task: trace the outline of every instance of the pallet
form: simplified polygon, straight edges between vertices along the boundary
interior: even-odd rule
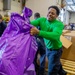
[[[66,59],[61,59],[61,61],[63,68],[68,74],[66,75],[75,75],[75,61],[65,60]],[[48,71],[48,68],[46,66],[45,70]]]
[[[75,61],[65,60],[66,59],[61,59],[61,62],[64,69],[66,71],[70,74],[68,75],[75,75]]]

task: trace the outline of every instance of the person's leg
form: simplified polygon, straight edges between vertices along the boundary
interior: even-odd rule
[[[37,58],[39,51],[38,49],[37,51],[33,62],[35,66],[35,67],[36,74],[38,74],[39,66],[37,62]]]
[[[61,62],[60,63],[60,67],[58,73],[58,75],[67,75],[67,73],[63,68]],[[61,49],[60,57],[61,59],[62,51]]]
[[[40,50],[40,66],[39,71],[39,75],[44,75],[45,69],[45,63],[46,51],[44,47],[43,49],[41,45]]]
[[[59,75],[67,75],[67,73],[62,67],[61,62],[60,64],[60,68],[58,74]]]
[[[58,75],[58,72],[60,68],[60,58],[62,53],[62,49],[56,50],[52,50],[51,52],[49,48],[49,51],[47,48],[47,52],[48,62],[48,75]]]

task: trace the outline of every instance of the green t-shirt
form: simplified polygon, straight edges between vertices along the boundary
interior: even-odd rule
[[[44,38],[45,43],[47,48],[50,49],[58,49],[63,46],[62,45],[62,44],[60,40],[60,37],[62,33],[64,27],[63,23],[57,20],[52,21],[48,21],[46,18],[42,17],[36,20],[31,21],[31,24],[35,26],[38,26],[39,25],[41,29],[39,34],[38,35]]]

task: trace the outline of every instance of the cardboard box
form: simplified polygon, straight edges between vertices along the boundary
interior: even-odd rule
[[[71,36],[69,37],[75,36],[75,33],[73,32],[69,33],[64,34],[64,36]]]
[[[60,39],[62,43],[63,47],[65,47],[67,50],[72,44],[72,42],[63,36],[61,35]]]
[[[72,60],[72,61],[75,61],[75,33],[74,32],[73,33],[71,32],[71,33],[66,33],[66,34],[64,34],[64,37],[69,40],[69,41],[72,42],[72,45],[70,47],[68,47],[67,48],[65,46],[63,47],[63,53],[61,58],[66,59],[66,60]],[[65,43],[68,43],[68,42],[64,41]],[[65,37],[68,37],[68,38]],[[69,39],[68,38],[69,38]]]
[[[62,36],[63,35],[70,32],[70,30],[63,30]]]
[[[71,30],[71,33],[75,33],[74,29],[72,32]]]

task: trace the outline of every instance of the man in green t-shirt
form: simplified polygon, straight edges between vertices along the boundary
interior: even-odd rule
[[[60,37],[62,33],[64,27],[63,23],[59,21],[56,19],[59,15],[60,12],[58,7],[56,6],[50,6],[48,9],[48,11],[47,18],[42,17],[36,20],[33,20],[31,23],[32,25],[37,26],[39,25],[41,29],[42,30],[39,30],[35,27],[31,28],[30,33],[32,35],[36,35],[40,36],[44,38],[45,44],[47,49],[46,52],[48,59],[48,75],[66,75],[66,72],[64,71],[60,62],[60,58],[62,54],[62,42],[60,41]]]

